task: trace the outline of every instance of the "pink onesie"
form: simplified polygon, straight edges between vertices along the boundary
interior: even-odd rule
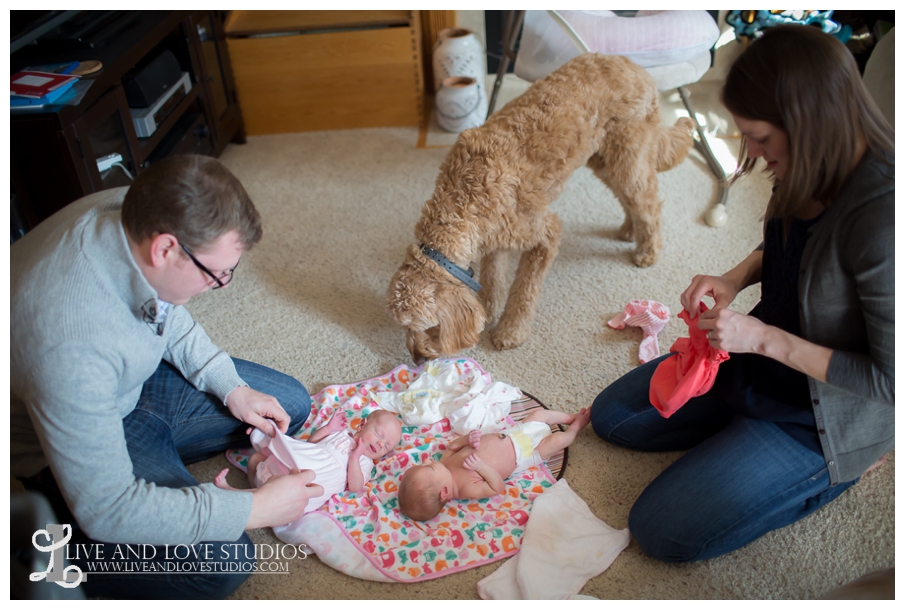
[[[635,299],[629,302],[622,312],[607,322],[610,327],[621,330],[627,325],[641,328],[643,332],[643,338],[639,348],[639,361],[643,364],[660,356],[659,344],[657,337],[670,320],[670,312],[668,307],[656,301]]]
[[[348,431],[335,432],[315,443],[300,440],[281,434],[271,438],[256,428],[252,433],[250,439],[255,450],[269,456],[258,464],[255,474],[255,486],[259,487],[272,476],[288,474],[292,468],[313,470],[316,474],[314,483],[322,486],[325,490],[323,495],[309,500],[304,513],[315,510],[327,502],[330,497],[345,490],[347,483],[347,468],[349,456],[354,446],[354,440]],[[370,480],[374,462],[365,455],[359,455],[359,462],[365,482]]]

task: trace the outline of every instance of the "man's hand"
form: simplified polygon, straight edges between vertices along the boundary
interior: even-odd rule
[[[290,418],[275,397],[257,391],[245,386],[240,386],[231,391],[227,397],[227,406],[231,414],[237,419],[259,429],[270,437],[274,437],[278,432],[286,434],[290,422]],[[276,423],[278,430],[270,423],[268,419]],[[250,427],[246,432],[250,433]]]
[[[302,517],[309,500],[324,495],[324,487],[312,483],[316,474],[310,470],[292,469],[288,475],[271,477],[262,486],[252,490],[253,498],[252,510],[246,525],[247,530],[263,527],[273,527],[288,524]]]

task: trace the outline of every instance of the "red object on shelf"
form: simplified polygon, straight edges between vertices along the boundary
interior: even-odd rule
[[[45,96],[49,93],[78,80],[77,76],[31,71],[21,71],[11,75],[11,95],[32,98],[40,98]]]

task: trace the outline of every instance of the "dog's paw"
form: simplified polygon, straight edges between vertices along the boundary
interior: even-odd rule
[[[696,124],[691,118],[687,117],[681,117],[676,121],[675,125],[680,129],[686,132],[690,135],[694,135],[696,128]]]
[[[488,327],[496,323],[499,317],[497,312],[501,309],[495,300],[480,298],[481,304],[484,309],[485,315],[485,327]]]
[[[504,321],[491,331],[491,339],[495,347],[499,350],[511,349],[518,347],[524,343],[527,338],[530,329],[515,329],[510,325],[506,325]]]
[[[634,238],[633,224],[630,219],[626,219],[622,226],[617,230],[616,234],[616,238],[622,241],[631,242]]]
[[[489,327],[497,323],[498,321],[498,316],[494,315],[486,314],[486,318],[485,327]]]
[[[632,254],[632,259],[635,265],[642,268],[651,266],[655,263],[658,257],[658,253],[654,251],[637,251]]]

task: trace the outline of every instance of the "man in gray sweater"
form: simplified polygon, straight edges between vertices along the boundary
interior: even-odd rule
[[[141,174],[131,187],[95,193],[71,204],[28,233],[11,247],[11,472],[31,488],[47,495],[61,523],[72,523],[76,533],[72,541],[93,543],[91,560],[104,553],[109,560],[117,543],[160,545],[195,545],[211,563],[193,568],[210,574],[157,573],[140,577],[93,573],[83,582],[88,594],[106,597],[224,597],[240,585],[254,567],[254,547],[244,530],[285,524],[300,517],[309,498],[322,494],[310,471],[275,478],[256,490],[230,491],[197,482],[183,465],[247,443],[246,430],[256,426],[271,435],[296,431],[309,415],[310,397],[299,381],[266,367],[230,357],[212,342],[182,305],[201,292],[227,286],[240,259],[261,237],[260,216],[241,184],[223,165],[210,157],[179,156],[162,161]]]

